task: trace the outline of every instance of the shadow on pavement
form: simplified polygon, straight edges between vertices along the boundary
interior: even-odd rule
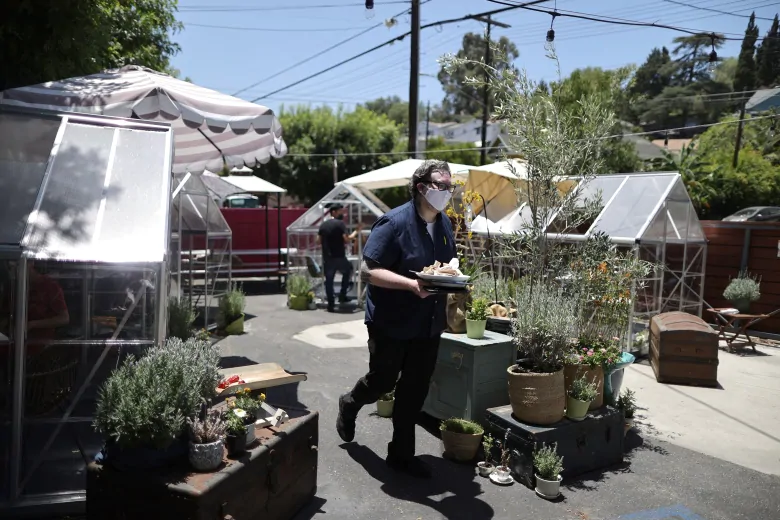
[[[478,498],[482,492],[480,484],[474,481],[475,475],[473,466],[460,466],[437,457],[424,455],[420,458],[432,467],[433,478],[429,480],[417,479],[400,474],[388,468],[383,458],[367,447],[356,443],[340,445],[354,461],[361,465],[368,475],[382,484],[381,489],[384,493],[393,498],[419,504],[430,508],[449,520],[458,519],[474,519],[487,520],[493,518],[494,512],[491,506]],[[446,493],[452,494],[440,499],[435,497]]]

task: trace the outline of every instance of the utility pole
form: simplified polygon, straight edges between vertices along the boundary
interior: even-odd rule
[[[745,117],[746,107],[746,103],[743,103],[740,112],[739,119],[736,136],[736,141],[732,164],[733,168],[737,168],[739,156],[739,152],[741,147],[742,134],[743,130],[743,121]]]
[[[482,165],[487,164],[487,130],[491,109],[490,105],[489,74],[488,69],[491,65],[492,61],[491,36],[491,26],[496,25],[503,28],[509,28],[510,26],[506,24],[492,20],[489,14],[487,17],[476,17],[475,19],[486,23],[486,45],[484,61],[485,61],[484,78],[482,115],[481,142],[480,160]]]
[[[338,182],[338,149],[334,149],[333,164],[333,177],[334,187]]]
[[[427,102],[426,116],[425,139],[425,144],[426,158],[428,158],[428,149],[429,135],[430,113],[430,101]]]
[[[412,158],[417,158],[418,120],[419,96],[419,58],[420,50],[419,46],[420,34],[420,0],[411,0],[411,44],[410,71],[409,94],[409,137],[408,150]]]

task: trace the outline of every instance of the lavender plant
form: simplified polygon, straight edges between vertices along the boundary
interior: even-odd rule
[[[220,412],[214,410],[208,413],[202,420],[197,418],[187,418],[187,424],[189,428],[190,438],[194,444],[207,444],[215,442],[221,439],[226,432],[227,424],[222,420]]]

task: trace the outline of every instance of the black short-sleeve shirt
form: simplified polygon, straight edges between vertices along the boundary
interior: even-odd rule
[[[374,261],[384,268],[406,277],[413,278],[412,271],[417,272],[437,261],[446,263],[455,257],[456,250],[452,225],[448,217],[440,212],[435,222],[433,237],[428,234],[426,223],[419,215],[414,205],[411,201],[384,214],[373,226],[363,252],[364,259]],[[436,337],[446,329],[446,295],[435,295],[422,299],[408,291],[386,289],[370,285],[367,289],[365,323],[396,339],[407,339]]]
[[[347,229],[343,220],[333,218],[325,221],[321,225],[318,233],[321,238],[322,252],[323,260],[345,257],[345,247],[344,236],[347,235]]]

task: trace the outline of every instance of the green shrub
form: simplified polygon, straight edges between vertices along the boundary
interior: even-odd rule
[[[226,325],[240,318],[244,311],[245,305],[245,293],[234,284],[227,293],[220,298],[219,305],[219,312],[224,319]]]
[[[288,296],[295,297],[300,297],[307,296],[311,289],[311,285],[309,279],[303,275],[292,275],[288,277],[286,285]]]
[[[233,435],[241,435],[247,432],[247,428],[245,424],[244,419],[235,413],[235,410],[231,410],[225,414],[226,428],[228,434]]]
[[[629,419],[633,418],[636,410],[637,409],[635,395],[633,391],[627,388],[621,393],[621,394],[617,402],[617,406],[623,413],[625,418]]]
[[[554,481],[557,479],[563,469],[563,458],[557,454],[557,443],[551,446],[545,445],[535,451],[533,455],[533,462],[538,474],[543,480]]]
[[[491,451],[493,447],[495,442],[493,437],[489,434],[485,434],[483,437],[482,442],[485,458],[485,463],[490,465],[491,461]]]
[[[595,400],[597,396],[597,384],[588,380],[585,376],[583,376],[574,380],[569,391],[569,396],[580,401],[591,402]]]
[[[153,346],[141,359],[129,358],[112,373],[99,390],[93,427],[108,440],[115,442],[122,447],[151,447],[165,449],[184,432],[186,418],[194,416],[203,402],[214,397],[220,378],[218,365],[220,357],[218,347],[207,342],[192,339],[185,341],[171,337],[162,345]]]
[[[179,298],[173,297],[169,299],[168,308],[168,337],[178,338],[185,341],[194,336],[193,325],[197,317],[197,313],[194,311],[192,303],[189,298]]]
[[[757,301],[760,297],[760,280],[756,277],[745,272],[741,272],[737,278],[732,279],[722,295],[727,301],[735,302],[745,300],[752,302]]]
[[[484,298],[474,298],[472,301],[467,310],[466,317],[468,320],[481,321],[486,321],[491,314],[488,308],[488,300]]]
[[[448,431],[456,433],[480,435],[484,433],[484,430],[482,426],[475,422],[459,418],[451,418],[441,422],[440,427],[440,431]]]

